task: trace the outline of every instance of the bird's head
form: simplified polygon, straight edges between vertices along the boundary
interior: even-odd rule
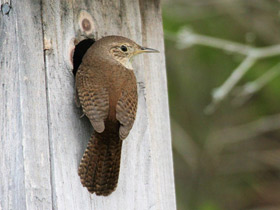
[[[132,70],[132,67],[130,61],[134,56],[143,53],[155,53],[160,51],[151,48],[143,47],[137,44],[133,41],[127,38],[120,36],[108,36],[99,40],[103,45],[106,51],[109,51],[109,54],[116,60],[127,68]]]

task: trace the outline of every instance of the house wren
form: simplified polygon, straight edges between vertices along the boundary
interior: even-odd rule
[[[104,196],[108,195],[115,190],[118,180],[120,165],[122,141],[127,137],[133,125],[136,116],[138,96],[137,95],[137,85],[135,76],[130,61],[132,57],[138,54],[147,52],[159,52],[150,48],[141,47],[130,39],[119,36],[107,36],[95,42],[87,51],[77,72],[76,77],[77,101],[82,106],[83,112],[89,119],[95,131],[90,138],[87,148],[82,158],[78,172],[83,186],[87,188],[89,192]]]

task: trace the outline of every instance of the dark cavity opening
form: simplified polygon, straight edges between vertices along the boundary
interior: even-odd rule
[[[74,51],[73,58],[73,72],[74,76],[75,76],[80,65],[82,61],[83,56],[84,56],[87,51],[95,41],[94,39],[85,39],[77,44]]]

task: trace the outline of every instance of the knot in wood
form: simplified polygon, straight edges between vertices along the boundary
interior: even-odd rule
[[[82,22],[82,26],[85,31],[90,31],[91,29],[91,24],[89,20],[87,19],[83,19]]]
[[[95,28],[93,19],[91,15],[86,11],[82,10],[79,15],[79,24],[81,31],[85,33],[87,36],[93,33],[94,29]]]
[[[1,10],[3,15],[8,15],[10,11],[11,7],[9,3],[5,3],[1,5]]]

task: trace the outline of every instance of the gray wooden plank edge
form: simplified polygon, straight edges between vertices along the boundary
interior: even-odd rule
[[[0,204],[1,209],[52,209],[50,174],[49,150],[47,114],[43,46],[42,37],[41,9],[40,2],[35,2],[31,0],[22,0],[20,1],[13,1],[13,6],[9,14],[1,17],[1,33],[0,37],[1,43],[1,58],[4,62],[0,61],[1,78],[0,76],[1,86],[1,162],[0,170],[1,172],[1,200]]]

